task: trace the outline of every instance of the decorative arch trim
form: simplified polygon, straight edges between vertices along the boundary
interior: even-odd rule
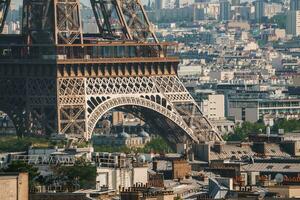
[[[108,99],[97,106],[88,117],[87,128],[88,126],[88,137],[90,138],[95,127],[100,118],[111,109],[122,106],[127,106],[131,105],[134,106],[139,106],[144,107],[157,112],[158,113],[166,117],[175,123],[183,129],[192,140],[197,141],[197,139],[193,134],[193,132],[184,121],[180,115],[176,112],[171,111],[167,108],[157,103],[147,99],[139,97],[118,97],[114,98]]]

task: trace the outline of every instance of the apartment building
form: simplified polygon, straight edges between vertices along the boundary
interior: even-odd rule
[[[229,116],[233,116],[237,120],[241,120],[251,122],[255,122],[260,119],[264,119],[265,116],[269,116],[275,118],[284,118],[288,119],[293,118],[299,119],[300,115],[300,99],[229,99]]]

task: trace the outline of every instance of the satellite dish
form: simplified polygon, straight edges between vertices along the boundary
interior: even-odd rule
[[[283,175],[279,173],[277,175],[276,173],[275,179],[276,183],[282,183],[284,179]]]

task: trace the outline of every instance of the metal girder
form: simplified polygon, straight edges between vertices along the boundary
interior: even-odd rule
[[[88,44],[90,48],[85,48],[83,42],[79,6],[79,0],[23,0],[23,11],[22,34],[27,37],[27,46],[21,48],[14,47],[12,52],[17,52],[9,62],[0,62],[0,109],[7,113],[13,121],[19,135],[30,134],[41,134],[62,133],[71,138],[89,139],[98,120],[110,110],[121,107],[133,109],[138,114],[156,125],[166,137],[175,143],[210,141],[218,141],[222,140],[215,128],[203,114],[197,104],[176,75],[178,64],[177,59],[171,60],[160,53],[163,43],[158,43],[145,12],[139,0],[91,0],[100,32],[105,35],[120,39],[128,49],[124,48],[119,51],[101,53],[104,48],[98,48],[97,44]],[[64,59],[59,59],[47,61],[48,56],[64,55]],[[96,53],[96,57],[87,59],[83,56],[88,52]],[[154,46],[147,41],[154,40]],[[107,53],[111,54],[109,58],[105,57]],[[125,40],[136,40],[137,42],[127,41]],[[108,47],[114,47],[111,43]],[[147,47],[152,51],[146,51]],[[26,54],[30,55],[28,60]]]
[[[143,41],[154,40],[154,42],[158,43],[158,41],[152,26],[140,1],[141,0],[90,0],[100,33],[104,36],[111,36],[115,38],[125,39],[130,40]]]
[[[83,43],[81,19],[79,6],[80,6],[79,0],[23,0],[23,18],[22,29],[23,34],[27,36],[27,44],[68,44],[79,43]],[[138,0],[90,0],[100,33],[105,37],[109,37],[130,40],[142,41],[143,42],[151,40],[158,43],[157,39],[152,26],[140,1]]]
[[[79,0],[23,0],[23,10],[22,31],[23,35],[27,35],[27,44],[73,44],[76,40],[82,43],[82,29],[80,13],[79,6]]]
[[[0,0],[0,33],[2,33],[5,23],[6,18],[9,8],[11,0]]]
[[[75,40],[79,39],[80,43],[83,43],[82,30],[80,11],[80,4],[79,0],[54,0],[54,5],[55,27],[55,43],[58,44],[72,44],[76,41]]]
[[[110,6],[110,2],[112,1],[105,1],[108,3],[104,4],[102,0],[91,0],[91,4],[96,20],[97,25],[100,33],[103,35],[111,35],[112,37],[113,33],[112,28],[110,22],[110,16],[112,15],[113,9],[115,9],[114,4],[113,6],[112,2]],[[102,13],[108,13],[106,14],[102,15],[104,14]]]
[[[55,82],[53,78],[30,78],[0,77],[0,110],[5,112],[10,118],[13,122],[17,133],[20,136],[24,136],[28,134],[38,134],[42,135],[54,133],[56,129],[56,111]]]
[[[164,134],[170,134],[175,137],[177,142],[184,142],[187,140],[195,142],[206,141],[218,141],[222,139],[218,133],[202,113],[192,97],[185,88],[176,75],[169,76],[133,77],[85,78],[81,77],[72,78],[68,77],[59,79],[57,84],[58,90],[58,123],[59,132],[63,133],[72,138],[81,138],[90,139],[96,125],[99,120],[104,114],[113,109],[121,107],[131,107],[143,108],[136,111],[141,111],[147,121],[157,118],[157,114],[160,115],[159,121],[154,122]],[[165,125],[171,130],[166,133],[166,129]],[[150,111],[151,115],[147,115],[146,111]]]
[[[23,0],[23,4],[22,25],[22,34],[26,36],[27,40],[27,44],[50,44],[54,43],[54,18],[50,16],[53,15],[54,10],[52,5],[51,7],[51,0]]]

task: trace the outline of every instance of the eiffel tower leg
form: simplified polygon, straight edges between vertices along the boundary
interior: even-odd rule
[[[152,79],[156,84],[157,87],[161,93],[163,93],[166,98],[170,104],[178,113],[189,127],[193,130],[193,134],[197,139],[197,141],[222,141],[223,139],[215,128],[203,114],[199,107],[193,98],[176,75],[171,76],[159,76]]]
[[[25,136],[28,132],[26,120],[27,119],[26,117],[25,110],[23,109],[17,108],[16,110],[16,107],[5,107],[7,108],[3,109],[5,113],[5,109],[7,109],[7,111],[6,113],[12,121],[14,125],[16,132],[17,136],[21,137]]]
[[[82,138],[89,139],[86,135],[86,112],[85,89],[86,91],[85,84],[85,78],[59,78],[57,81],[57,93],[58,97],[57,101],[58,115],[58,127],[59,133],[66,134],[67,137],[72,138]]]
[[[21,137],[27,133],[28,133],[27,125],[26,120],[27,119],[26,114],[26,79],[24,78],[16,78],[16,79],[7,77],[9,78],[1,78],[0,81],[0,110],[6,113],[12,121],[14,124],[16,131],[17,135]]]
[[[52,133],[56,132],[56,116],[56,101],[55,94],[56,96],[55,88],[54,79],[38,78],[25,78],[21,79],[13,78],[8,78],[4,79],[1,79],[0,86],[1,95],[0,96],[0,110],[1,110],[8,114],[8,115],[13,122],[17,132],[18,136],[23,136],[28,134],[41,135],[48,135]]]
[[[86,83],[87,111],[86,109],[87,119],[87,137],[90,138],[96,124],[103,114],[114,108],[123,107],[129,107],[132,111],[136,106],[145,109],[140,111],[146,120],[152,120],[162,131],[172,135],[176,142],[186,142],[186,140],[196,142],[222,140],[222,139],[208,120],[204,117],[196,103],[180,81],[176,75],[172,76],[137,77],[96,78],[86,78]]]
[[[27,111],[28,131],[33,134],[38,135],[49,135],[57,132],[56,117],[56,86],[54,78],[28,78],[27,81]]]
[[[14,125],[16,132],[16,134],[20,137],[24,136],[29,133],[28,129],[27,118],[25,107],[26,109],[26,103],[22,98],[18,97],[0,97],[0,110],[7,114],[8,116],[12,121]]]

